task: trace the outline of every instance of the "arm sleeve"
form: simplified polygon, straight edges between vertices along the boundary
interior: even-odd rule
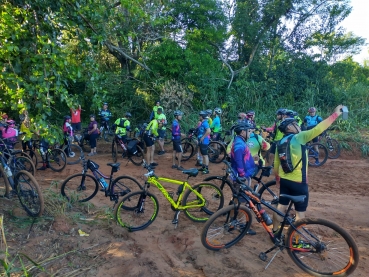
[[[238,148],[240,149],[235,149],[234,154],[234,159],[239,177],[244,177],[246,173],[245,174],[243,159],[243,152],[244,152],[242,148]]]

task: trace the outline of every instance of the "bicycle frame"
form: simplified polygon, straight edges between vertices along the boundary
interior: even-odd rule
[[[151,172],[150,172],[146,174],[145,175],[149,176],[147,182],[146,180],[147,187],[145,184],[144,190],[148,189],[150,184],[155,185],[175,209],[180,210],[185,210],[189,208],[193,208],[197,207],[202,208],[205,204],[205,200],[202,195],[195,190],[192,189],[192,188],[187,181],[182,181],[166,178],[154,176],[150,176]],[[186,189],[190,190],[201,200],[201,204],[197,204],[187,205],[183,206],[180,204],[183,196]],[[166,182],[183,186],[181,192],[178,196],[177,202],[174,201],[174,200],[169,193],[165,188],[160,182],[161,181]]]

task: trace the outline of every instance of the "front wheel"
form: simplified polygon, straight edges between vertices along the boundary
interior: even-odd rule
[[[210,250],[214,251],[218,251],[224,248],[228,248],[232,246],[242,239],[246,234],[251,225],[252,219],[252,215],[250,211],[247,207],[242,205],[238,207],[233,205],[230,205],[218,211],[210,217],[203,228],[201,235],[201,241],[204,247]]]
[[[223,144],[220,143],[216,141],[213,141],[209,143],[208,147],[208,151],[209,161],[213,163],[220,163],[225,159],[226,155],[226,150]]]
[[[61,190],[61,194],[68,199],[69,202],[84,202],[88,201],[94,197],[98,191],[99,185],[97,181],[94,176],[87,174],[78,173],[69,177],[62,183]]]
[[[313,143],[308,146],[308,163],[310,166],[317,167],[321,166],[327,161],[328,157],[328,151],[326,147],[323,144],[319,143]]]
[[[136,191],[124,196],[117,206],[115,212],[115,216],[117,221],[121,226],[127,228],[130,232],[142,230],[148,227],[155,219],[158,213],[159,209],[159,203],[157,199],[154,195],[149,192],[141,191]]]
[[[181,140],[182,154],[181,162],[182,161],[186,161],[190,159],[194,154],[194,147],[191,143],[190,144],[186,138]]]
[[[144,189],[143,188],[136,179],[133,178],[129,176],[120,176],[113,180],[111,187],[110,196],[114,196],[117,199],[122,196],[126,195],[134,191],[140,190]]]
[[[42,193],[37,181],[29,172],[22,170],[17,172],[14,178],[15,188],[19,199],[21,204],[29,216],[34,217],[38,217],[42,215],[44,208],[44,201]]]
[[[339,142],[335,139],[327,139],[325,143],[326,148],[327,146],[328,152],[328,157],[331,159],[337,159],[340,155],[340,146]]]
[[[192,190],[187,190],[184,195],[182,202],[182,206],[188,206],[184,211],[186,216],[193,221],[198,222],[203,222],[207,221],[210,216],[218,210],[223,207],[224,203],[224,197],[222,192],[216,185],[209,183],[201,183],[192,187]],[[197,194],[196,196],[195,191],[201,194],[205,201],[205,204]]]
[[[19,171],[22,170],[24,170],[28,172],[34,176],[35,172],[35,167],[34,163],[30,159],[25,156],[11,156],[9,160],[9,166],[14,175]]]
[[[71,144],[68,146],[69,145],[65,145],[62,149],[65,153],[67,157],[67,164],[70,165],[78,164],[81,161],[83,156],[84,156],[83,149],[79,146],[75,144]]]
[[[289,255],[296,265],[309,274],[316,276],[349,276],[356,268],[359,261],[359,253],[358,248],[354,240],[348,232],[338,225],[332,222],[326,220],[313,218],[305,218],[295,222],[294,226],[290,226],[287,232],[286,239],[286,247]]]
[[[46,158],[48,165],[53,171],[58,172],[62,171],[65,167],[67,163],[67,158],[65,153],[63,150],[55,148],[56,149],[49,150],[47,151]]]
[[[232,183],[226,178],[223,176],[210,176],[203,180],[214,184],[221,189],[225,200],[228,201],[231,199],[236,192],[233,187]]]
[[[133,154],[129,154],[128,157],[129,159],[134,165],[139,166],[143,164],[144,156],[144,152],[141,147],[137,144],[136,147],[136,152]]]

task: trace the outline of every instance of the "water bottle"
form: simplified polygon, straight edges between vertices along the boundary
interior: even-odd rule
[[[4,168],[5,174],[6,172],[7,177],[11,177],[12,175],[11,169],[10,169],[8,165],[5,165]]]
[[[264,209],[261,209],[259,212],[261,215],[263,219],[266,224],[267,225],[271,225],[273,222],[271,218],[269,216]]]
[[[109,188],[108,187],[108,184],[107,183],[103,177],[102,176],[99,180],[101,184],[104,188],[105,189]]]

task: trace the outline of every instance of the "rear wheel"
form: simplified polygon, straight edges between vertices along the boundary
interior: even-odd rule
[[[223,195],[226,202],[231,200],[235,192],[232,185],[230,181],[228,180],[223,176],[209,176],[211,177],[207,177],[204,181],[213,183],[222,190]]]
[[[218,211],[210,217],[210,219],[206,222],[201,234],[201,241],[204,247],[210,250],[214,251],[218,251],[224,248],[228,248],[232,246],[242,239],[246,234],[251,225],[252,219],[252,215],[249,209],[245,206],[238,206],[230,205]]]
[[[135,165],[138,166],[142,165],[144,158],[144,153],[141,147],[137,144],[136,147],[137,148],[136,153],[132,154],[128,154],[128,157],[131,162]]]
[[[48,150],[46,154],[46,159],[49,167],[54,171],[58,172],[62,171],[65,167],[67,162],[67,158],[65,153],[63,150],[59,149],[51,149],[53,150]]]
[[[1,164],[0,167],[0,197],[7,197],[9,193],[10,187],[9,183],[8,178]]]
[[[32,161],[28,158],[24,156],[11,156],[9,162],[9,166],[14,175],[19,171],[22,170],[24,170],[28,172],[33,175],[35,174],[35,167]]]
[[[189,143],[187,139],[182,139],[181,142],[182,151],[182,156],[181,161],[186,161],[190,159],[194,154],[194,146],[190,143]]]
[[[327,139],[324,144],[327,148],[328,152],[328,157],[331,159],[337,159],[340,155],[340,145],[338,141],[334,139]]]
[[[148,227],[155,219],[158,213],[159,209],[159,203],[156,197],[152,194],[148,192],[140,191],[136,191],[124,196],[117,206],[115,212],[115,214],[117,221],[121,226],[126,228],[130,231],[137,231],[142,230]]]
[[[209,161],[213,163],[220,163],[225,159],[226,155],[226,150],[223,144],[220,143],[216,141],[213,141],[209,143],[208,147],[208,151]]]
[[[81,147],[75,144],[71,144],[68,146],[69,145],[65,145],[62,149],[66,155],[67,157],[67,164],[70,165],[78,164],[82,159],[83,155],[84,155],[83,150]]]
[[[172,132],[171,128],[166,128],[164,138],[164,144],[170,144],[172,141]]]
[[[196,222],[202,222],[207,221],[210,216],[218,210],[223,207],[224,203],[224,197],[222,191],[215,185],[211,183],[199,183],[191,188],[195,191],[187,190],[184,195],[182,202],[182,206],[198,206],[196,207],[189,207],[184,210],[186,216],[190,219]],[[201,198],[194,193],[194,191],[199,192],[205,200],[204,204]]]
[[[327,220],[311,218],[305,218],[295,222],[294,226],[288,229],[286,237],[286,247],[289,255],[296,265],[306,272],[315,276],[349,276],[356,268],[359,261],[359,253],[358,248],[354,240],[348,232],[338,225]]]
[[[21,170],[21,171],[17,172],[14,177],[15,187],[17,194],[21,204],[27,213],[29,215],[33,217],[37,217],[42,215],[44,207],[44,202],[42,193],[40,188],[36,180],[29,172]]]
[[[61,194],[68,199],[69,202],[85,202],[90,200],[96,195],[98,191],[99,185],[97,181],[94,176],[87,174],[78,173],[69,177],[62,183],[61,190]]]
[[[317,167],[321,166],[327,161],[328,157],[328,151],[326,147],[323,144],[319,143],[313,143],[309,145],[308,150],[308,163],[310,166]]]

